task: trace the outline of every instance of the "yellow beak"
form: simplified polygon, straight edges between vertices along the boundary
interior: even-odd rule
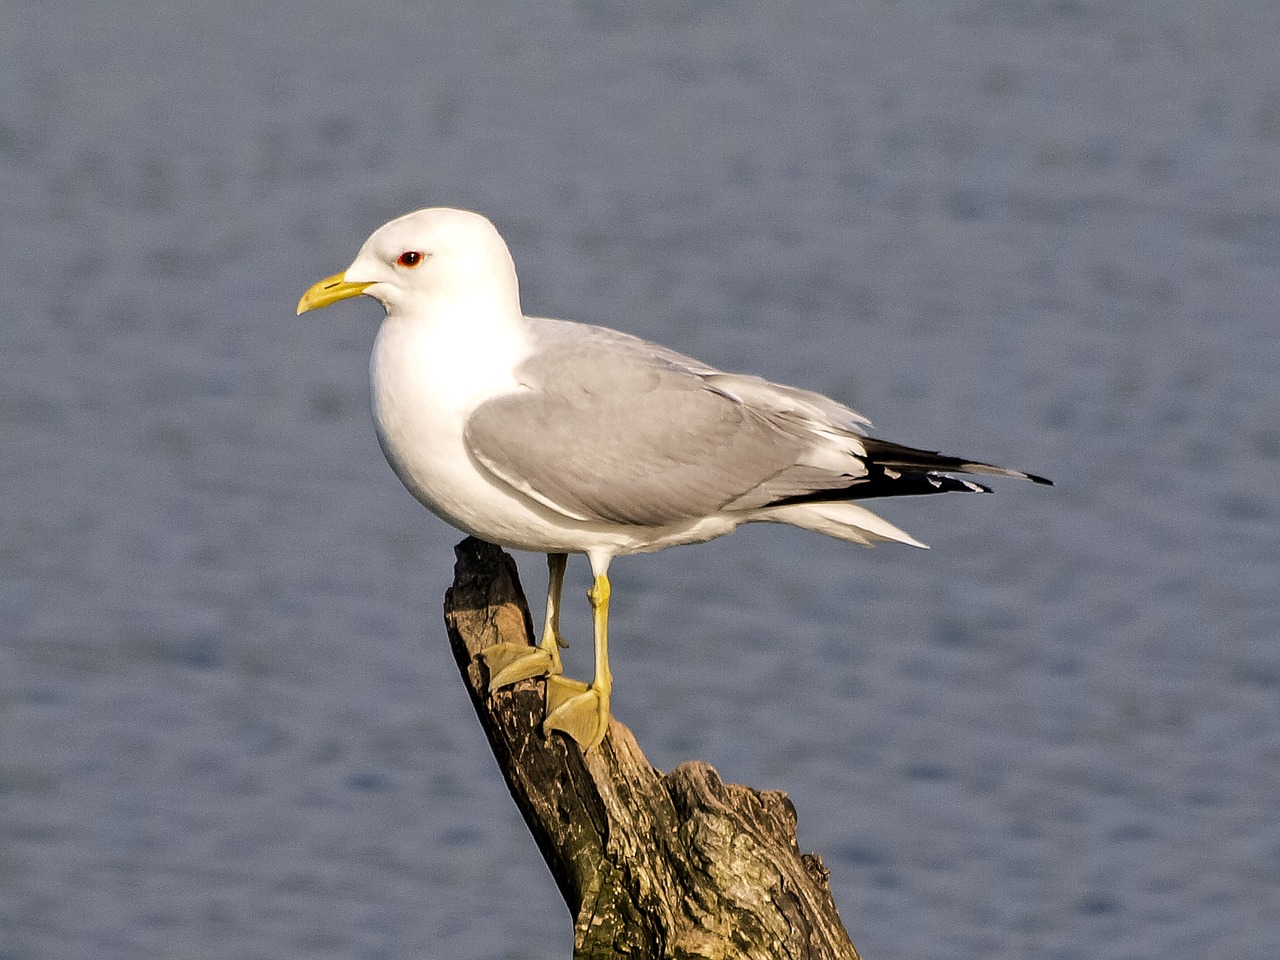
[[[354,283],[345,281],[343,272],[321,280],[309,288],[301,297],[297,306],[297,315],[316,309],[327,306],[333,303],[360,295],[371,283]]]

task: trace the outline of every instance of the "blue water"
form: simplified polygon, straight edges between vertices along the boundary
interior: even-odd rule
[[[419,206],[448,203],[489,213],[512,243],[529,311],[609,323],[717,363],[826,391],[870,415],[886,437],[1049,474],[1055,489],[1000,482],[997,495],[888,504],[885,514],[934,547],[861,549],[798,531],[766,529],[614,565],[614,707],[660,767],[705,758],[730,780],[789,791],[799,808],[801,846],[824,853],[845,923],[868,958],[1280,957],[1280,75],[1280,6],[1261,0],[1191,3],[1018,0],[754,3],[236,4],[11,0],[0,8],[0,357],[0,490],[0,956],[5,960],[183,958],[553,958],[570,952],[570,920],[491,760],[448,653],[439,615],[457,535],[411,501],[381,459],[368,418],[366,364],[379,310],[365,301],[295,318],[299,292],[344,265],[381,221]],[[572,671],[589,671],[584,562],[570,566]],[[539,557],[518,557],[537,611],[545,579]]]

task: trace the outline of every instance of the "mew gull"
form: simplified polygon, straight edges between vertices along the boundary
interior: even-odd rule
[[[547,676],[546,731],[563,730],[586,750],[600,743],[608,730],[611,677],[607,656],[608,568],[614,557],[710,540],[751,521],[782,522],[864,545],[887,541],[924,545],[853,501],[886,496],[988,490],[985,486],[950,474],[986,474],[1050,482],[1027,473],[911,448],[867,436],[868,419],[824,395],[718,369],[659,345],[600,326],[523,315],[516,272],[506,244],[489,220],[472,212],[432,207],[387,222],[370,236],[349,268],[312,286],[299,301],[298,314],[362,294],[381,302],[386,312],[371,359],[372,398],[378,441],[395,474],[418,500],[453,527],[502,546],[548,554],[549,577],[545,623],[540,646],[500,643],[483,652],[493,690],[530,677]],[[595,674],[590,685],[561,676],[560,594],[569,553],[586,555],[591,565]]]

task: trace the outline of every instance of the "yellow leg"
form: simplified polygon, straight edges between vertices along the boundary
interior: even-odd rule
[[[608,609],[611,590],[607,576],[602,573],[596,575],[588,597],[592,605],[595,648],[595,675],[590,685],[556,676],[548,677],[548,711],[544,726],[544,731],[560,730],[572,737],[584,751],[596,746],[603,740],[608,730],[612,681],[608,660],[607,639]]]
[[[489,691],[493,691],[529,678],[558,675],[563,672],[559,648],[567,645],[559,633],[559,618],[562,588],[567,560],[567,554],[548,554],[548,587],[546,615],[541,643],[536,648],[523,643],[504,642],[493,645],[480,652],[490,672]]]
[[[548,588],[543,636],[540,647],[551,656],[554,666],[552,673],[557,674],[561,672],[559,648],[569,646],[561,635],[559,628],[562,587],[567,563],[567,554],[548,554]]]

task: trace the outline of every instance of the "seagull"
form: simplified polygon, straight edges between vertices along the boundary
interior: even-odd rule
[[[386,309],[371,357],[372,403],[378,442],[393,471],[417,500],[453,527],[500,546],[547,554],[549,574],[544,629],[538,646],[501,642],[483,651],[491,692],[528,678],[547,678],[545,732],[563,731],[586,751],[600,744],[608,731],[612,682],[608,658],[609,567],[613,558],[712,540],[751,522],[781,522],[867,546],[886,541],[925,546],[856,502],[885,496],[989,491],[989,487],[953,474],[1001,476],[1051,483],[1030,473],[912,448],[869,436],[867,418],[825,395],[743,374],[725,372],[676,351],[603,326],[526,316],[521,309],[517,273],[506,243],[489,220],[475,212],[430,207],[394,219],[373,232],[348,268],[311,286],[298,302],[298,314],[364,294]],[[561,593],[568,554],[586,554],[594,577],[588,596],[593,615],[595,670],[590,684],[562,676]]]

